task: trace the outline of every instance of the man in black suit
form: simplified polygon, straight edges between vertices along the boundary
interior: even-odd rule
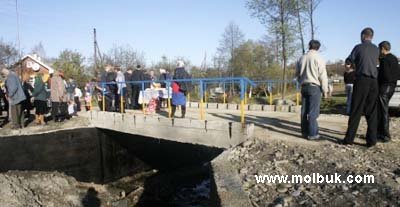
[[[376,145],[377,137],[377,127],[378,123],[377,118],[377,102],[379,90],[378,85],[378,71],[377,67],[379,56],[379,51],[377,46],[371,42],[375,33],[372,28],[365,28],[361,33],[361,39],[362,43],[355,46],[348,58],[355,65],[356,77],[353,91],[350,115],[348,123],[348,127],[345,138],[341,143],[347,145],[353,144],[356,135],[360,120],[362,115],[365,114],[368,126],[366,137],[367,147],[371,147]]]
[[[388,142],[391,138],[389,130],[389,102],[395,90],[399,73],[398,58],[390,52],[391,46],[388,41],[384,41],[379,44],[379,48],[381,56],[380,60],[378,80],[379,84],[378,118],[378,139],[384,142]]]

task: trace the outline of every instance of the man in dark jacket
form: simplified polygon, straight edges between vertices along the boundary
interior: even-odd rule
[[[6,83],[7,96],[10,104],[11,112],[12,129],[18,129],[24,127],[24,119],[22,111],[22,105],[21,107],[22,102],[26,99],[26,97],[23,90],[22,85],[20,80],[16,74],[3,67],[1,70],[1,76],[6,79],[5,83]]]
[[[161,88],[166,88],[167,85],[165,81],[171,80],[172,78],[167,69],[161,69],[159,70],[160,72],[159,80],[160,82]]]
[[[129,83],[132,79],[132,76],[133,70],[130,66],[124,74],[126,83],[126,84],[125,105],[127,109],[131,109],[132,107],[132,85],[133,84]]]
[[[105,70],[104,71],[101,75],[100,81],[101,83],[100,87],[102,87],[101,95],[102,97],[104,93],[105,104],[104,102],[105,110],[106,111],[111,111],[112,103],[116,89],[116,84],[111,84],[111,82],[115,82],[115,79],[116,75],[114,75],[112,66],[108,64],[108,65],[105,66]],[[100,102],[100,109],[103,110],[103,98],[101,98]]]
[[[140,106],[138,102],[140,91],[142,87],[142,84],[140,83],[133,83],[132,86],[132,95],[133,101],[132,99],[133,109],[140,109]],[[145,80],[144,74],[142,70],[141,65],[137,65],[136,69],[132,74],[132,81],[141,81]]]
[[[397,57],[390,53],[391,47],[390,43],[388,41],[384,41],[379,44],[379,48],[381,56],[380,60],[378,80],[379,84],[379,89],[378,120],[378,139],[384,142],[388,142],[391,138],[389,130],[389,108],[388,104],[396,88],[397,78],[399,74],[399,69]]]
[[[362,114],[365,114],[368,126],[366,137],[367,143],[367,148],[376,145],[377,137],[377,112],[378,84],[378,71],[376,66],[378,62],[379,54],[378,47],[371,42],[374,34],[373,29],[369,28],[365,28],[361,33],[361,37],[362,43],[354,47],[349,57],[350,61],[355,65],[356,79],[354,84],[350,115],[348,123],[348,127],[345,138],[341,143],[347,145],[353,144],[357,131]]]

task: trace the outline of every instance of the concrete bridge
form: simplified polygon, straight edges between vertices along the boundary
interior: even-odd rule
[[[211,120],[181,119],[172,119],[160,116],[146,116],[142,114],[135,114],[127,113],[123,114],[98,111],[93,111],[87,114],[90,121],[91,126],[97,128],[117,131],[130,134],[157,138],[184,143],[197,144],[213,147],[222,148],[226,149],[237,145],[249,138],[253,136],[254,125],[249,123],[244,125],[240,123],[231,121]]]
[[[80,116],[62,124],[50,124],[44,127],[31,126],[19,131],[11,131],[4,129],[0,131],[0,171],[17,170],[61,171],[82,181],[86,181],[103,183],[111,181],[128,174],[138,172],[147,169],[177,168],[195,163],[210,162],[215,191],[219,198],[220,206],[250,206],[247,196],[241,188],[241,183],[236,171],[231,167],[227,157],[229,153],[229,149],[243,142],[254,135],[254,123],[259,124],[253,115],[265,116],[272,111],[283,110],[295,112],[299,108],[255,105],[246,105],[246,113],[251,114],[246,123],[241,124],[241,112],[238,105],[232,104],[218,104],[210,103],[206,104],[205,120],[199,120],[199,103],[188,103],[187,119],[170,119],[166,113],[150,115],[145,115],[140,111],[128,111],[124,114],[98,111],[82,112]]]

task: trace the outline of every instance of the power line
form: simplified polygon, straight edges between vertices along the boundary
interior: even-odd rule
[[[22,58],[22,55],[20,43],[20,38],[19,23],[19,17],[18,4],[18,0],[15,0],[16,17],[17,25],[17,41],[19,56],[19,58]]]

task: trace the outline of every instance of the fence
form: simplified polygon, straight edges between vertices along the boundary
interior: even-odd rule
[[[298,81],[296,80],[286,80],[285,82],[281,80],[258,80],[256,81],[252,81],[258,86],[262,84],[264,84],[267,88],[268,93],[269,91],[268,101],[270,105],[273,105],[273,100],[274,88],[276,89],[276,93],[274,94],[278,94],[280,89],[282,88],[281,85],[285,83],[287,84],[287,88],[288,88],[292,87],[295,91],[296,98],[296,104],[297,106],[300,105],[300,86]]]
[[[254,87],[257,85],[255,83],[247,78],[243,77],[235,77],[231,78],[213,78],[191,79],[164,80],[160,81],[153,81],[149,80],[143,81],[112,82],[90,83],[90,93],[93,98],[93,91],[95,87],[100,85],[100,88],[102,96],[102,106],[100,106],[104,112],[106,109],[106,95],[111,92],[107,88],[107,86],[112,85],[126,84],[137,85],[141,86],[142,95],[142,99],[144,100],[144,92],[146,88],[145,85],[155,83],[165,83],[166,85],[167,98],[168,112],[168,117],[171,118],[171,94],[170,90],[172,82],[188,82],[194,85],[198,83],[198,87],[200,96],[200,119],[203,120],[205,119],[205,112],[204,108],[205,100],[207,100],[207,91],[206,89],[208,84],[217,83],[223,83],[224,87],[224,102],[226,102],[226,89],[225,87],[226,83],[232,83],[238,85],[240,88],[240,106],[241,122],[245,124],[245,103],[247,103],[247,91],[248,87]],[[125,111],[124,104],[124,92],[125,91],[121,90],[120,99],[119,101],[121,114]],[[143,113],[145,113],[145,105],[143,100],[142,107]],[[190,94],[188,94],[187,100],[190,101]],[[90,101],[90,107],[92,110],[92,101]]]

